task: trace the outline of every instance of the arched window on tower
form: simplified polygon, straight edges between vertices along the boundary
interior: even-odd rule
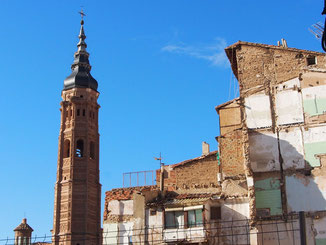
[[[90,157],[91,159],[95,159],[95,143],[94,142],[90,142]]]
[[[84,153],[83,154],[84,150],[84,144],[83,140],[79,139],[76,143],[76,147],[75,156],[80,158],[83,157]]]
[[[69,139],[65,139],[64,142],[64,150],[63,157],[65,158],[70,157],[70,141]]]

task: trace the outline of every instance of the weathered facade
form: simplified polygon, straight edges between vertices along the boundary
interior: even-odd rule
[[[324,216],[326,212],[326,181],[325,176],[326,170],[322,163],[326,148],[323,146],[326,140],[325,133],[326,97],[322,91],[326,88],[326,61],[325,54],[291,48],[242,42],[238,42],[225,50],[231,63],[233,71],[239,82],[240,97],[216,108],[220,116],[221,126],[221,134],[218,138],[221,154],[222,173],[225,165],[230,165],[230,159],[239,159],[238,151],[227,151],[227,149],[236,145],[241,145],[242,150],[241,161],[237,161],[244,172],[248,186],[248,190],[251,229],[261,233],[261,223],[268,224],[276,220],[280,226],[291,226],[286,217],[304,212],[307,240],[308,244],[326,244],[325,235],[326,229],[322,230],[321,226],[326,227]],[[258,244],[274,244],[279,241],[283,244],[293,244],[293,240],[300,243],[300,237],[283,233],[280,239],[276,233],[258,239]],[[265,228],[276,229],[270,225],[266,225]],[[241,122],[235,127],[233,122]],[[226,119],[232,116],[232,120]]]
[[[279,46],[275,46],[243,42],[239,42],[225,49],[234,73],[238,80],[240,93],[239,97],[216,107],[220,121],[220,136],[216,137],[219,144],[218,151],[208,152],[207,145],[203,143],[203,156],[172,165],[163,166],[157,172],[157,186],[115,189],[106,193],[103,233],[103,244],[116,244],[136,242],[154,244],[283,244],[299,244],[304,241],[308,244],[326,244],[326,92],[326,56],[321,53]]]

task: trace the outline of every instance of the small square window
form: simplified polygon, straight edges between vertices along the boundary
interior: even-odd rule
[[[211,220],[217,220],[221,219],[221,207],[211,207],[211,211],[210,209],[211,212],[210,217],[211,215]]]
[[[317,64],[316,63],[316,57],[314,56],[308,56],[307,59],[307,64],[308,66],[313,65]]]

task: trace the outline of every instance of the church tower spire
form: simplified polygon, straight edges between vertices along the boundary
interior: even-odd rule
[[[74,61],[71,67],[72,72],[64,81],[64,86],[62,91],[61,114],[61,124],[59,136],[57,175],[55,191],[53,239],[53,245],[101,245],[101,203],[101,186],[99,180],[99,143],[98,120],[98,112],[100,107],[97,102],[99,94],[97,90],[98,84],[96,80],[90,74],[91,67],[89,63],[89,54],[86,50],[87,46],[85,42],[86,37],[84,29],[84,21],[82,18],[77,49],[74,55]]]
[[[74,55],[74,61],[71,67],[72,72],[64,81],[64,91],[69,89],[78,87],[83,88],[90,88],[96,91],[98,86],[97,81],[92,77],[90,73],[91,69],[91,65],[89,63],[89,53],[86,51],[87,45],[85,41],[86,37],[84,29],[84,21],[82,18],[81,22],[81,26],[79,36],[79,41],[77,45],[77,51]]]

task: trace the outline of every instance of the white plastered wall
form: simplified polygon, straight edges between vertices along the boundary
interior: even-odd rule
[[[250,143],[249,151],[250,157],[251,167],[254,172],[264,172],[269,171],[280,170],[277,136],[276,134],[270,131],[266,131],[264,132],[253,132],[249,134],[249,145]]]
[[[259,93],[255,94],[249,96],[245,98],[245,103],[246,121],[247,127],[251,129],[257,128],[268,127],[272,126],[271,116],[270,99],[264,92]]]
[[[278,85],[275,87],[276,91],[276,95],[275,100],[276,106],[277,124],[282,125],[298,123],[302,123],[304,121],[302,101],[302,96],[298,89],[300,87],[300,83],[299,78],[293,79]]]
[[[108,212],[113,215],[133,215],[133,200],[113,200],[109,202],[108,207]]]

